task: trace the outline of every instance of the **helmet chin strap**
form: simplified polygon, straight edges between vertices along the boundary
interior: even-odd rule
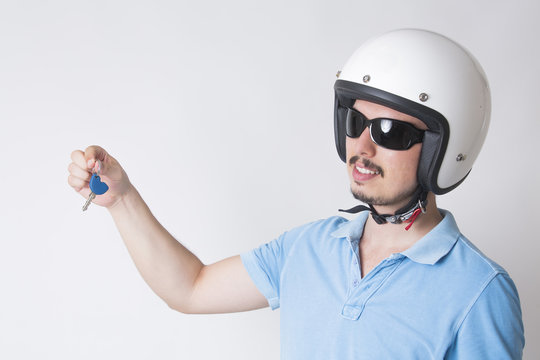
[[[421,213],[426,213],[427,197],[428,192],[424,190],[419,186],[413,195],[410,202],[406,205],[398,210],[393,214],[379,214],[371,203],[369,206],[359,205],[347,210],[339,209],[339,211],[350,213],[356,213],[367,210],[371,211],[371,215],[377,224],[386,224],[384,223],[400,224],[403,222],[409,221],[412,223],[405,229],[408,230],[416,218]]]

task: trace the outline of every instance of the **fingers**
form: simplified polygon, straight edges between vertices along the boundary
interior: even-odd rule
[[[82,169],[87,169],[87,166],[84,153],[80,150],[76,150],[71,153],[71,159],[73,162],[75,164]]]
[[[127,175],[118,162],[102,148],[96,145],[87,147],[84,152],[80,150],[76,150],[71,153],[72,162],[68,167],[69,174],[68,182],[75,190],[83,194],[87,191],[92,174],[95,173],[109,183],[109,186],[113,185],[115,191],[119,194],[126,191],[130,184]]]
[[[69,164],[68,169],[70,174],[68,178],[68,184],[74,188],[77,192],[81,192],[87,188],[93,172],[97,172],[101,170],[102,164],[108,157],[110,157],[104,149],[98,146],[90,146],[84,152],[80,150],[74,150],[71,154],[72,163]]]
[[[108,153],[102,148],[93,144],[92,146],[87,147],[84,153],[84,157],[86,164],[86,169],[91,169],[96,172],[101,172],[103,169],[103,164],[106,164],[109,157]]]
[[[68,166],[68,170],[70,174],[85,181],[89,181],[91,177],[91,173],[88,171],[82,168],[74,162],[73,162]]]
[[[88,186],[89,181],[91,177],[91,173],[87,169],[86,163],[83,152],[79,150],[74,150],[71,154],[72,163],[69,164],[68,169],[70,174],[68,178],[68,184],[73,187],[75,191],[79,192]]]
[[[68,177],[68,183],[75,191],[80,193],[84,190],[85,192],[89,193],[90,191],[88,187],[88,181],[86,181],[82,179],[70,174]]]
[[[119,163],[102,148],[98,146],[89,146],[84,152],[80,150],[76,150],[71,153],[72,162],[68,167],[69,175],[67,180],[69,185],[77,192],[87,199],[91,192],[90,183],[92,177],[92,173],[96,173],[109,187],[109,191],[101,196],[95,198],[92,202],[108,208],[119,201],[133,188],[127,175]]]

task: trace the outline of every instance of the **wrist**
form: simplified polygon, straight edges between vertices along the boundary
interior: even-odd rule
[[[130,183],[125,192],[120,196],[118,198],[111,206],[107,207],[110,213],[114,215],[116,213],[127,211],[135,207],[142,202],[142,198],[134,186]]]

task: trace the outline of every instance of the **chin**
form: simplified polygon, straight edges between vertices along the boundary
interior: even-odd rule
[[[388,196],[388,192],[384,192],[383,194],[370,194],[367,192],[360,189],[358,184],[355,183],[351,185],[351,192],[354,198],[364,203],[376,206],[395,206],[398,208],[403,206],[407,204],[411,199],[415,192],[418,185],[416,183],[413,188],[408,188],[405,190],[397,193],[393,195]]]

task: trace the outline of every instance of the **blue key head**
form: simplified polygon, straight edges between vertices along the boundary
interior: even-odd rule
[[[109,187],[106,183],[101,181],[100,177],[96,174],[94,173],[91,178],[89,186],[91,191],[95,194],[97,195],[101,195],[108,191]]]

